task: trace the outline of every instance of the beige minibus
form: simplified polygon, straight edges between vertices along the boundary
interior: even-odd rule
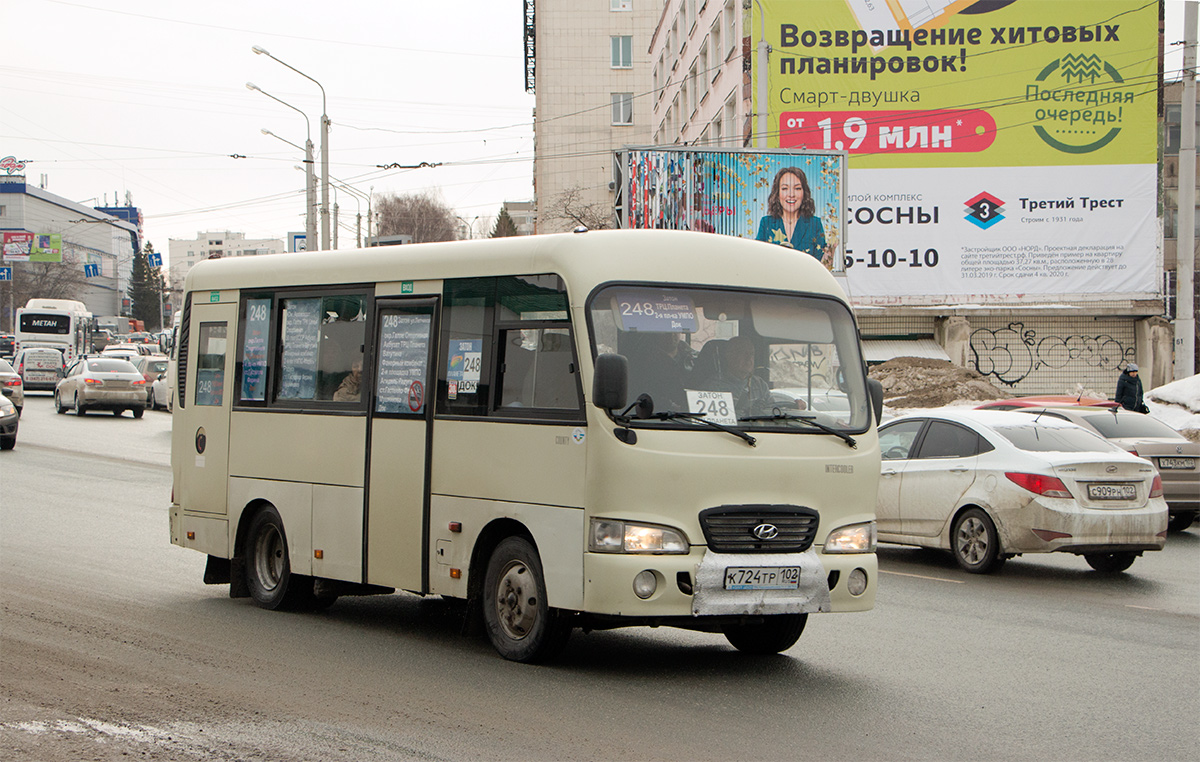
[[[326,607],[340,596],[402,591],[463,600],[468,616],[506,659],[532,663],[555,656],[572,632],[631,626],[669,626],[722,634],[744,653],[776,653],[794,646],[811,613],[869,611],[876,591],[875,517],[881,389],[867,378],[855,319],[836,281],[816,259],[779,246],[713,234],[667,231],[581,231],[577,233],[211,260],[190,270],[178,334],[172,465],[171,540],[208,556],[204,579],[271,610]]]

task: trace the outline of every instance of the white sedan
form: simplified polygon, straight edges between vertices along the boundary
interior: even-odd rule
[[[880,541],[950,550],[959,565],[968,572],[985,573],[998,569],[1006,559],[1026,553],[1065,552],[1081,555],[1096,571],[1123,572],[1144,552],[1162,549],[1167,535],[1167,509],[1160,478],[1152,465],[1076,425],[1059,419],[1004,411],[970,410],[922,414],[897,418],[880,427],[881,469],[877,511],[878,533]]]

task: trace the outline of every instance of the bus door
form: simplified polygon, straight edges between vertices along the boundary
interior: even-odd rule
[[[218,514],[227,513],[228,449],[232,389],[225,386],[232,380],[232,338],[236,336],[238,306],[236,292],[213,292],[202,296],[208,298],[215,297],[221,301],[203,301],[195,295],[190,312],[187,353],[183,385],[179,390],[179,405],[190,409],[180,419],[189,422],[185,430],[175,426],[173,447],[182,447],[186,454],[181,472],[182,494],[188,496],[187,510]]]
[[[376,304],[372,342],[372,374],[368,434],[367,507],[364,575],[368,583],[419,591],[426,590],[429,483],[429,455],[431,439],[433,377],[436,329],[437,298],[380,299]]]

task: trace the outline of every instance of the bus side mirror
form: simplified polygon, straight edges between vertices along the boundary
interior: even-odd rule
[[[872,407],[877,425],[882,423],[883,399],[884,396],[882,384],[878,379],[868,378],[867,385]]]
[[[624,408],[626,404],[628,381],[628,362],[626,356],[615,354],[599,354],[596,359],[594,371],[592,394],[593,404],[602,409],[611,410]]]

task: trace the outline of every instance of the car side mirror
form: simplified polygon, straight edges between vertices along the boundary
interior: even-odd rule
[[[166,376],[166,374],[165,373],[161,373],[157,375],[157,380],[164,380]]]
[[[877,426],[882,423],[883,401],[884,396],[882,384],[878,379],[868,378],[867,383],[869,395]]]
[[[598,355],[595,363],[592,392],[592,399],[595,406],[609,411],[622,408],[626,405],[628,381],[628,361],[624,355],[606,353]]]

